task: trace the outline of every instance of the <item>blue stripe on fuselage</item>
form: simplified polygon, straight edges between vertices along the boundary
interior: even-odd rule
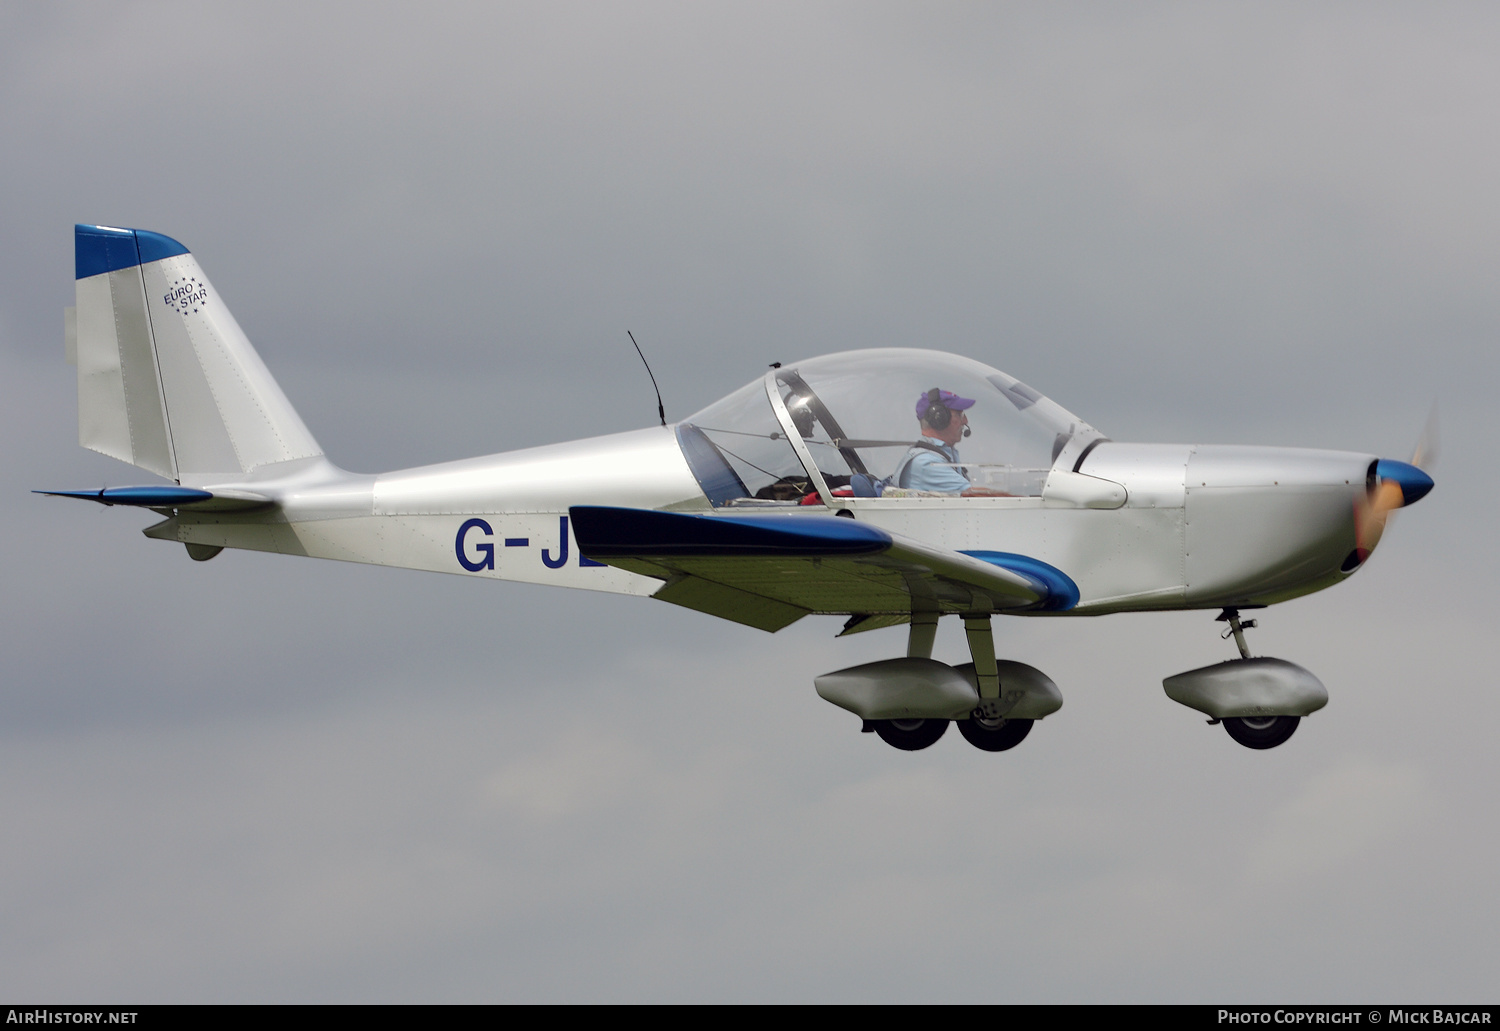
[[[688,555],[799,555],[820,556],[869,554],[883,550],[891,544],[890,536],[877,528],[848,519],[804,515],[708,516],[612,507],[577,506],[570,509],[575,537],[582,551],[591,557],[614,557]]]

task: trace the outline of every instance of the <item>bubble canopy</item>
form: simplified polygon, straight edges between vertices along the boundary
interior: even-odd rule
[[[1055,463],[1071,467],[1087,446],[1102,437],[1091,426],[1015,378],[971,359],[940,352],[914,349],[879,349],[840,353],[773,368],[761,378],[677,425],[677,436],[690,466],[714,506],[793,505],[812,495],[896,498],[918,496],[1036,497]],[[919,418],[917,409],[929,407],[933,389],[952,414],[947,434]],[[944,481],[941,489],[910,472],[919,456],[921,464],[938,469],[924,479]],[[969,436],[957,436],[966,419]]]

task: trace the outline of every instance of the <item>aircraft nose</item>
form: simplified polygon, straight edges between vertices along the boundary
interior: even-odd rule
[[[1434,487],[1434,481],[1427,473],[1414,465],[1396,460],[1383,459],[1376,462],[1375,473],[1378,481],[1389,481],[1398,485],[1402,493],[1402,505],[1411,505],[1425,496]]]

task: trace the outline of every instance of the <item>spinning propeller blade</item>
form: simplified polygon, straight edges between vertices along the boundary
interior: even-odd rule
[[[1391,513],[1397,509],[1418,501],[1432,489],[1434,482],[1424,469],[1431,469],[1436,462],[1438,438],[1437,414],[1435,405],[1409,463],[1392,460],[1379,460],[1373,464],[1366,493],[1355,501],[1354,510],[1356,553],[1361,564],[1366,560],[1379,542]]]
[[[1427,473],[1435,469],[1439,455],[1439,425],[1437,404],[1434,403],[1413,454],[1410,464]]]

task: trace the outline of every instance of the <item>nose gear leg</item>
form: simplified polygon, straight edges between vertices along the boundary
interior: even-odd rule
[[[1221,635],[1221,639],[1228,639],[1232,634],[1242,658],[1249,659],[1251,655],[1245,640],[1243,630],[1255,628],[1258,624],[1256,620],[1241,621],[1239,617],[1239,609],[1231,607],[1223,609],[1215,621],[1228,622],[1229,626]]]

